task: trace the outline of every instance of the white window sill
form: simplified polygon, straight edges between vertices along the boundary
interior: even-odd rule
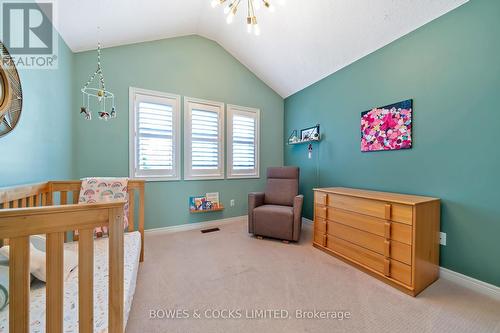
[[[144,180],[147,182],[160,182],[175,181],[179,181],[182,179],[179,177],[160,177],[162,176],[156,177],[151,177],[145,176],[147,177],[141,176],[143,177],[137,176],[131,178],[136,179]]]
[[[228,174],[227,179],[258,179],[261,177],[258,175],[229,175]]]
[[[223,180],[225,179],[224,176],[219,176],[220,175],[216,176],[186,176],[185,175],[184,180],[188,181],[205,180]]]

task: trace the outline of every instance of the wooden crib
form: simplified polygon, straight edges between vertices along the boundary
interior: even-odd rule
[[[10,285],[9,292],[9,331],[17,333],[29,332],[29,302],[30,288],[29,253],[29,235],[43,234],[47,235],[46,248],[47,255],[46,268],[47,272],[46,291],[46,332],[63,332],[63,298],[64,294],[63,263],[63,243],[72,237],[74,230],[78,230],[78,306],[79,332],[93,332],[93,293],[94,258],[93,231],[95,227],[107,226],[109,230],[109,268],[108,331],[112,333],[124,331],[124,292],[123,271],[124,245],[123,212],[125,201],[96,204],[77,204],[82,181],[50,181],[48,182],[0,189],[0,245],[8,243],[10,247],[9,272]],[[144,180],[128,180],[129,202],[129,222],[128,231],[134,231],[136,223],[141,236],[140,262],[144,260]],[[135,222],[136,205],[138,210],[138,218]]]

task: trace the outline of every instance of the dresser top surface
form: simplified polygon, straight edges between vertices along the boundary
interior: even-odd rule
[[[389,192],[382,192],[369,190],[359,189],[340,187],[332,187],[328,188],[315,188],[312,190],[323,192],[335,194],[345,195],[355,197],[398,203],[410,205],[414,205],[427,202],[440,200],[441,199],[430,197],[420,196],[414,195],[393,193]]]

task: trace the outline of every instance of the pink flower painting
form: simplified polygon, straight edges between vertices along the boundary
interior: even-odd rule
[[[412,100],[405,101],[367,111],[361,114],[361,152],[389,150],[411,149],[412,145]]]

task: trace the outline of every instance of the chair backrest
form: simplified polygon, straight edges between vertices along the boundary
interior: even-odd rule
[[[294,198],[298,195],[299,183],[299,173],[300,171],[298,167],[271,167],[267,169],[267,181],[265,193],[265,203],[270,204],[286,206],[293,206]]]

